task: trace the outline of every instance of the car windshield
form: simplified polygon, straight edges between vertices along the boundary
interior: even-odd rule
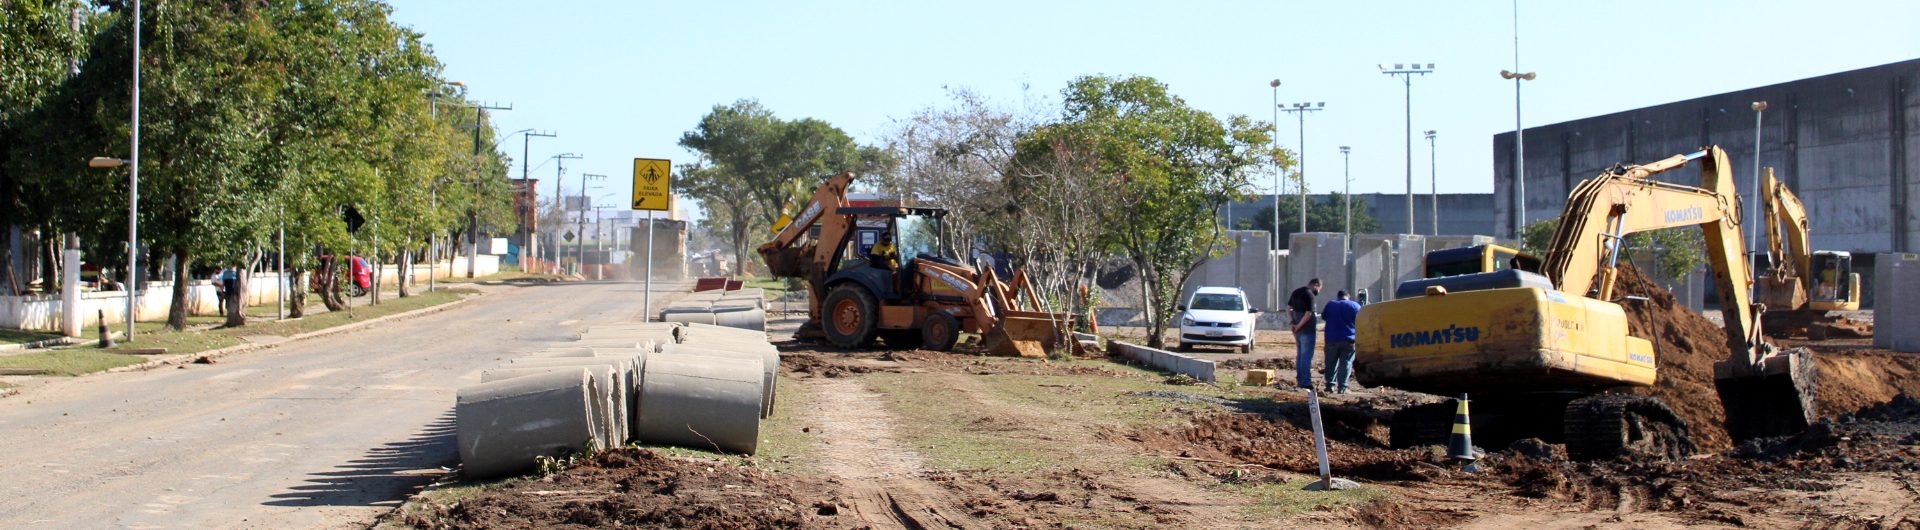
[[[1201,293],[1195,295],[1190,308],[1194,310],[1210,310],[1239,311],[1244,309],[1243,301],[1240,296],[1232,294]]]

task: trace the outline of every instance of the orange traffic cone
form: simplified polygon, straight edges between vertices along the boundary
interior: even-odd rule
[[[1448,455],[1452,459],[1466,462],[1463,468],[1466,472],[1476,473],[1480,471],[1477,465],[1477,458],[1474,454],[1471,439],[1471,426],[1469,416],[1469,400],[1467,394],[1463,394],[1459,400],[1449,440]]]

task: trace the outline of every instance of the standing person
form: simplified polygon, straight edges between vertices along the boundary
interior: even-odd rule
[[[216,265],[213,270],[210,276],[210,283],[214,288],[216,295],[218,311],[221,316],[226,315],[228,301],[227,294],[226,285],[223,278],[224,274],[224,268]]]
[[[1336,295],[1336,299],[1328,302],[1322,312],[1325,323],[1324,340],[1326,371],[1326,392],[1342,394],[1347,393],[1356,354],[1355,344],[1356,334],[1355,321],[1361,305],[1350,299],[1346,290],[1339,290]]]
[[[234,268],[228,268],[216,278],[222,288],[222,300],[228,311],[242,311],[238,308],[242,305],[238,300],[239,296],[237,292],[237,288],[238,270]]]
[[[1296,341],[1297,350],[1296,363],[1296,376],[1298,387],[1305,389],[1312,389],[1311,366],[1314,355],[1316,318],[1314,312],[1314,298],[1321,289],[1321,280],[1315,277],[1305,286],[1298,288],[1292,292],[1287,303],[1289,310],[1291,330]]]

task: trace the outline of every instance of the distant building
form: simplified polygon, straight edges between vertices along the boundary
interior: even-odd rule
[[[1918,59],[1525,129],[1525,197],[1518,201],[1513,173],[1513,132],[1493,136],[1495,236],[1513,236],[1517,212],[1523,201],[1527,222],[1558,217],[1570,187],[1618,163],[1647,163],[1714,144],[1728,150],[1744,205],[1751,207],[1754,169],[1755,114],[1750,104],[1767,100],[1760,140],[1760,166],[1775,168],[1776,173],[1808,206],[1814,248],[1862,253],[1911,252],[1920,247],[1920,210],[1911,205],[1920,191],[1920,98],[1913,93],[1920,87],[1920,63]],[[1697,172],[1685,171],[1661,179],[1686,184],[1697,184]]]
[[[1487,193],[1446,193],[1437,195],[1439,203],[1439,235],[1490,235],[1494,229],[1494,195]],[[1379,222],[1379,228],[1373,233],[1397,233],[1406,231],[1407,221],[1406,195],[1387,193],[1357,193],[1353,195],[1356,212],[1360,211],[1364,201],[1366,213]],[[1234,203],[1229,220],[1226,207],[1221,210],[1222,220],[1237,228],[1240,221],[1250,221],[1264,211],[1269,217],[1272,212],[1265,209],[1273,204],[1273,195],[1262,195],[1253,200]],[[1432,225],[1432,201],[1427,193],[1417,193],[1415,197],[1415,232],[1424,235],[1435,235]],[[1324,203],[1331,196],[1326,194],[1308,194],[1307,200]],[[1298,217],[1281,220],[1283,226],[1297,227]],[[1298,195],[1282,195],[1283,200],[1298,201]]]

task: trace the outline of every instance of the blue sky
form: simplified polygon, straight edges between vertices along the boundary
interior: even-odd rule
[[[1272,120],[1272,79],[1281,79],[1280,102],[1326,102],[1326,110],[1307,116],[1305,157],[1308,185],[1316,191],[1339,188],[1340,145],[1353,146],[1354,192],[1403,192],[1405,131],[1402,82],[1379,73],[1377,63],[1435,62],[1438,71],[1412,82],[1416,190],[1428,186],[1428,149],[1420,131],[1438,130],[1438,181],[1443,192],[1489,192],[1492,188],[1491,136],[1513,128],[1513,87],[1497,73],[1513,67],[1513,5],[1511,1],[1241,2],[904,2],[570,2],[394,0],[394,20],[423,33],[446,66],[446,78],[466,82],[476,98],[515,106],[495,116],[502,131],[537,128],[559,133],[559,138],[534,138],[530,155],[544,200],[551,200],[554,154],[571,151],[587,158],[568,162],[566,189],[574,195],[581,171],[612,176],[593,195],[626,196],[632,157],[691,158],[676,142],[712,105],[755,97],[783,118],[813,117],[833,123],[864,143],[880,143],[890,121],[947,101],[947,86],[970,88],[1009,105],[1033,97],[1052,102],[1070,79],[1087,74],[1138,74],[1156,77],[1198,109]],[[1533,126],[1920,57],[1920,1],[1898,0],[1839,2],[1733,1],[1670,2],[1632,0],[1608,2],[1520,2],[1520,69],[1541,75],[1524,87],[1525,123]],[[1284,147],[1300,148],[1296,118],[1281,114],[1279,140]],[[520,139],[503,142],[503,150],[519,158]]]

